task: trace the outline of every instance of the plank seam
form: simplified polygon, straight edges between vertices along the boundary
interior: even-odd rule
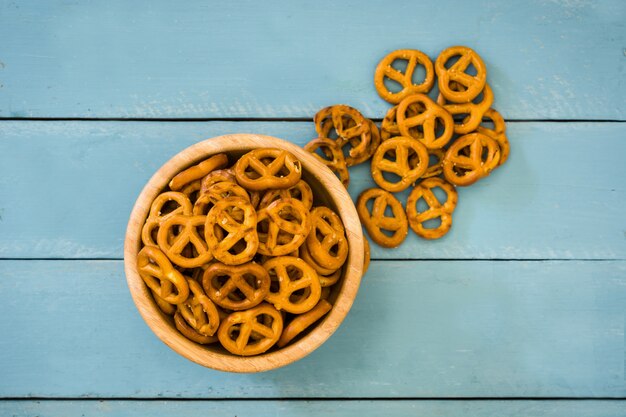
[[[154,401],[193,402],[207,401],[216,402],[239,401],[263,401],[267,402],[274,401],[382,401],[447,401],[451,402],[482,401],[581,401],[625,401],[626,397],[618,397],[278,397],[274,398],[260,397],[251,397],[240,398],[236,397],[228,398],[198,398],[194,397],[190,398],[180,397],[0,397],[0,401],[47,401],[51,402],[58,401],[125,401],[133,402]]]

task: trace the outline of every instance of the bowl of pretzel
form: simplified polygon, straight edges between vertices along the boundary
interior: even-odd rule
[[[125,270],[129,289],[140,314],[157,337],[179,354],[203,366],[228,372],[260,372],[281,367],[305,357],[328,339],[345,318],[356,296],[369,254],[365,255],[364,238],[356,209],[346,189],[330,169],[308,152],[286,141],[269,136],[250,134],[232,134],[205,140],[185,149],[165,163],[150,179],[136,201],[127,228],[124,251]]]

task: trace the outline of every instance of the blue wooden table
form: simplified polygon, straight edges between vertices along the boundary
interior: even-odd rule
[[[604,1],[407,1],[291,2],[123,1],[1,1],[0,9],[0,416],[213,416],[421,415],[472,416],[625,416],[626,217],[626,4],[622,0]],[[373,69],[380,58],[395,48],[418,48],[433,57],[452,44],[465,44],[477,50],[486,62],[497,109],[507,118],[512,157],[502,169],[469,189],[462,189],[452,231],[440,241],[426,242],[411,234],[403,246],[393,251],[372,246],[373,261],[351,313],[335,335],[310,357],[283,369],[256,375],[226,374],[196,366],[171,351],[153,335],[134,308],[123,273],[122,249],[126,222],[135,198],[151,174],[176,152],[204,138],[235,132],[264,133],[304,144],[315,135],[311,117],[322,106],[347,103],[380,120],[388,107],[373,90]],[[366,165],[353,169],[352,197],[372,184]]]

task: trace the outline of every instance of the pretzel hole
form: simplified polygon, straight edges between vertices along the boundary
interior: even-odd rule
[[[228,330],[228,336],[232,341],[236,341],[240,334],[240,332],[241,324],[234,324],[236,325],[232,325]]]
[[[310,287],[306,287],[295,291],[290,294],[289,298],[289,302],[293,304],[299,304],[305,302],[309,298],[311,293],[311,289]]]
[[[382,234],[386,236],[391,238],[394,237],[395,233],[395,231],[382,228],[381,227],[380,231]]]
[[[439,155],[433,153],[429,153],[429,167],[431,167],[437,165],[441,162],[441,159]]]
[[[478,70],[477,69],[473,64],[474,63],[470,63],[468,67],[466,68],[465,73],[472,76],[476,76],[478,74]]]
[[[442,137],[445,131],[445,123],[441,117],[436,117],[435,120],[435,137],[437,138]]]
[[[248,165],[244,171],[244,176],[251,179],[257,179],[261,177],[261,176],[262,175],[249,165]]]
[[[238,240],[232,247],[228,249],[228,253],[232,255],[237,255],[245,251],[248,245],[244,238]]]
[[[460,59],[461,55],[453,55],[444,63],[444,67],[447,69],[449,69]]]
[[[386,182],[393,183],[397,183],[403,180],[403,177],[393,172],[387,171],[381,171],[382,173],[383,178]]]
[[[161,207],[158,214],[159,216],[163,216],[173,212],[174,211],[180,207],[181,207],[179,203],[177,201],[173,200],[167,200]]]
[[[296,281],[302,278],[304,275],[301,269],[292,265],[288,265],[286,269],[287,270],[287,274],[289,277],[290,281]]]
[[[439,215],[438,217],[430,219],[427,220],[422,223],[422,227],[426,229],[436,229],[440,227],[442,223],[441,217]]]
[[[399,83],[396,81],[389,78],[385,76],[384,78],[383,76],[383,83],[385,87],[389,92],[394,93],[398,93],[403,90],[404,87]]]
[[[384,216],[387,217],[391,217],[389,218],[395,217],[392,207],[389,205],[387,205],[384,211]]]

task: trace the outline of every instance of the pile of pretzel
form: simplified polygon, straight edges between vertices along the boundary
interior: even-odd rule
[[[348,256],[348,244],[341,218],[327,206],[315,206],[316,200],[308,183],[301,178],[301,163],[289,152],[278,149],[261,148],[244,155],[230,167],[227,155],[218,154],[175,175],[168,186],[153,202],[142,230],[142,247],[137,260],[138,272],[151,291],[158,306],[167,315],[173,316],[176,328],[189,339],[200,344],[220,343],[230,353],[247,356],[263,353],[275,345],[283,347],[331,310],[330,290],[342,277],[342,267]]]
[[[347,188],[350,180],[348,167],[371,160],[371,176],[379,188],[366,189],[357,199],[357,210],[364,226],[373,240],[383,247],[398,247],[407,236],[409,226],[418,236],[428,239],[439,239],[450,230],[458,196],[455,186],[468,186],[489,175],[491,171],[505,162],[509,153],[509,143],[506,136],[504,118],[492,107],[493,93],[486,81],[487,71],[484,63],[478,54],[469,47],[455,46],[442,51],[433,65],[428,56],[417,50],[397,50],[386,56],[377,66],[374,79],[376,90],[383,99],[394,105],[383,118],[380,129],[353,107],[337,105],[324,108],[315,115],[314,122],[318,137],[305,146],[338,175]],[[417,85],[413,80],[413,75],[419,64],[425,69],[425,79]],[[406,190],[412,187],[406,202],[406,210],[393,194]],[[427,95],[435,82],[435,73],[439,92],[436,102]],[[399,91],[390,91],[385,82],[399,84]],[[393,67],[398,61],[404,61],[407,65],[403,70]],[[437,197],[435,189],[443,190],[446,199]],[[473,65],[475,73],[469,71]],[[391,215],[384,214],[390,209]]]

